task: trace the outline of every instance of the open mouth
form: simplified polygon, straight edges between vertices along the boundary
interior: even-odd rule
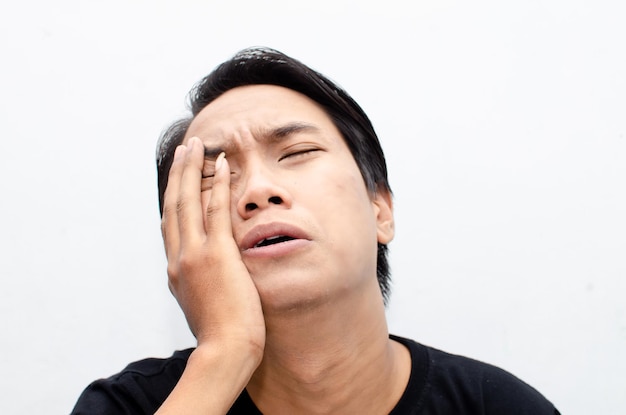
[[[256,244],[255,243],[254,248],[257,248],[276,244],[296,239],[294,238],[289,236],[281,235],[276,235],[278,236],[274,236],[266,238],[260,241]]]
[[[291,224],[278,222],[270,222],[268,223],[258,224],[247,231],[238,243],[241,251],[253,256],[260,257],[272,257],[286,255],[307,245],[311,240],[310,236],[303,230],[297,226]]]

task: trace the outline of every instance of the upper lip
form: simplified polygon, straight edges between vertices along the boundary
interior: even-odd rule
[[[245,234],[240,243],[240,249],[243,251],[255,247],[257,244],[265,239],[273,237],[284,236],[290,237],[296,239],[310,239],[308,235],[303,230],[296,226],[290,224],[275,222],[271,223],[261,224],[253,227]]]

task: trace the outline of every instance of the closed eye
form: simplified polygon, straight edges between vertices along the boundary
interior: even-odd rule
[[[212,171],[210,174],[206,174],[205,176],[204,172],[201,177],[201,192],[207,191],[212,189],[213,185],[214,174]],[[231,176],[231,185],[235,179],[236,175],[236,172],[232,171],[230,172]]]
[[[214,173],[209,174],[205,174],[203,173],[201,177],[201,179],[210,179],[214,177]],[[230,174],[233,175],[236,173],[232,171],[231,170]]]
[[[202,179],[210,178],[214,177],[215,169],[215,160],[207,160],[205,159],[202,170]]]
[[[304,149],[288,153],[284,155],[279,158],[279,161],[281,161],[288,158],[298,158],[298,157],[307,155],[314,152],[319,151],[319,149],[317,148],[306,148],[308,149]]]

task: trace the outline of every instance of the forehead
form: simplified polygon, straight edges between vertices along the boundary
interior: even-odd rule
[[[330,118],[320,105],[306,96],[290,89],[273,85],[250,85],[234,88],[224,93],[204,108],[192,121],[185,136],[185,141],[194,136],[198,136],[204,141],[229,141],[235,139],[241,134],[262,135],[264,131],[269,131],[289,124],[300,123],[311,125],[320,130],[329,132],[340,138],[340,134]]]

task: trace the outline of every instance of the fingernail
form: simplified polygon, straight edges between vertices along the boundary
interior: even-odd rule
[[[222,165],[225,157],[225,153],[223,152],[221,152],[218,156],[215,163],[215,170],[218,171]]]

